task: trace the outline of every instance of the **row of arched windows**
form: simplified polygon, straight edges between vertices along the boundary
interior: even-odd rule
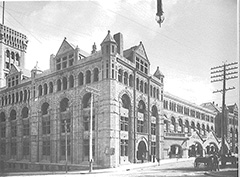
[[[14,93],[8,95],[2,96],[1,101],[1,106],[4,106],[17,103],[25,102],[29,101],[30,97],[30,90],[25,90],[23,91],[22,91]]]
[[[22,108],[21,113],[21,118],[28,118],[29,113],[29,109],[27,107],[23,107],[25,108]],[[16,120],[17,118],[17,114],[16,110],[12,109],[10,113],[10,118],[9,116],[10,120],[11,121]],[[0,115],[0,120],[1,124],[2,122],[6,122],[6,116],[4,112],[1,112]]]
[[[132,74],[128,75],[129,74],[125,71],[124,73],[122,69],[119,69],[118,72],[118,81],[125,84],[126,85],[127,85],[131,87],[133,87],[133,78]],[[145,81],[138,79],[140,78],[136,78],[136,89],[141,92],[147,94],[148,94],[148,86],[147,82],[143,82]],[[154,86],[150,85],[150,95],[151,97],[159,99],[159,89]]]
[[[99,72],[98,68],[94,68],[93,73],[93,77],[92,79],[92,74],[90,70],[88,70],[85,72],[85,76],[81,71],[78,75],[78,86],[85,84],[83,83],[88,84],[90,83],[99,81]],[[68,76],[70,77],[65,77],[65,76],[62,78],[57,80],[57,91],[66,90],[70,88],[73,88],[76,84],[75,85],[75,80],[73,75]],[[38,96],[40,96],[45,95],[49,93],[53,93],[53,82],[49,82],[49,84],[45,83],[43,85],[39,85],[38,88]]]
[[[169,131],[173,132],[186,133],[190,133],[190,130],[196,130],[201,134],[205,135],[207,130],[208,133],[210,130],[214,131],[214,128],[212,124],[211,128],[208,123],[206,126],[204,123],[200,124],[200,123],[195,124],[194,120],[193,122],[192,120],[190,125],[188,120],[184,120],[186,121],[184,123],[182,119],[179,119],[177,120],[173,117],[172,116],[170,123],[170,125],[166,119],[164,122],[165,127],[165,131],[169,132]]]

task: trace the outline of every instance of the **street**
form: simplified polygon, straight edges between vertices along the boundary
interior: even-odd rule
[[[194,169],[193,164],[193,160],[187,161],[181,161],[163,164],[159,166],[155,166],[138,168],[121,168],[111,169],[97,170],[93,170],[91,174],[86,171],[82,172],[78,171],[72,171],[67,174],[63,172],[58,172],[55,174],[51,173],[53,172],[47,173],[40,172],[24,173],[15,173],[0,175],[3,176],[26,176],[30,177],[37,176],[43,176],[54,177],[59,176],[63,177],[68,176],[66,177],[75,176],[86,176],[93,177],[91,176],[118,177],[123,177],[121,176],[130,177],[176,177],[183,176],[188,177],[195,176],[193,177],[214,176],[215,176],[237,177],[237,168],[229,167],[224,169],[220,169],[220,172],[211,172],[206,169],[202,166],[201,165],[199,169]]]

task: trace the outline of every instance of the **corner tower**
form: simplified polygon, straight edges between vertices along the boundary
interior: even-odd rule
[[[14,30],[4,25],[0,24],[0,87],[4,87],[6,84],[6,77],[8,74],[11,67],[11,64],[15,64],[19,69],[25,68],[25,55],[28,41],[26,35],[25,35]]]

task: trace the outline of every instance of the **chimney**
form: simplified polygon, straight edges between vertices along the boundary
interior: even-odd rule
[[[120,32],[116,34],[113,36],[113,37],[117,44],[117,53],[119,53],[122,57],[123,55],[123,36]]]

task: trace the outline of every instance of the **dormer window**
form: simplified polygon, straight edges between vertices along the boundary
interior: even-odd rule
[[[68,56],[65,56],[61,58],[57,58],[56,61],[56,69],[57,71],[63,69],[64,69],[70,66],[73,66],[74,60],[74,55],[73,53]]]
[[[62,62],[62,67],[63,69],[67,67],[67,57],[63,57]]]
[[[59,70],[61,69],[61,59],[59,57],[56,61],[56,69]]]
[[[19,76],[17,75],[13,75],[15,76],[9,77],[7,81],[8,81],[8,87],[12,87],[18,85],[19,83]]]

